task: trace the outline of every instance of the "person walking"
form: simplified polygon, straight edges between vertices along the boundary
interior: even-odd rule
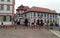
[[[34,22],[34,28],[36,28],[36,22]]]
[[[36,27],[36,23],[34,21],[32,24],[32,29],[35,29]]]
[[[1,28],[3,28],[4,24],[3,26],[3,22],[1,22]]]
[[[17,29],[17,19],[15,17],[14,22],[14,28]]]
[[[47,23],[46,27],[48,31],[50,28],[50,23]]]
[[[44,27],[46,30],[46,25],[48,24],[44,23]]]
[[[53,23],[50,24],[50,29],[53,29]]]
[[[32,25],[31,26],[33,30],[34,27],[34,23],[32,21]]]

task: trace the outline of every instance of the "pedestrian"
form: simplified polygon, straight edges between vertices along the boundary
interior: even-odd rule
[[[34,23],[32,21],[32,25],[31,26],[33,30],[34,27]]]
[[[37,25],[39,25],[39,18],[37,21]]]
[[[3,25],[3,22],[0,24]]]
[[[45,29],[47,24],[45,23],[44,23],[44,27]]]
[[[50,23],[47,23],[47,30],[51,29],[50,28]]]
[[[28,27],[30,27],[30,21],[28,24]]]
[[[3,26],[3,22],[1,22],[1,28],[3,28],[4,24]]]
[[[53,23],[50,24],[50,29],[53,29]]]
[[[42,26],[39,27],[43,28],[44,23],[39,24]]]
[[[32,24],[32,29],[35,29],[36,27],[36,23],[34,21]]]
[[[17,19],[15,17],[14,22],[14,28],[17,29]]]
[[[59,32],[60,30],[60,24],[59,26]]]
[[[34,28],[36,28],[36,22],[34,22]]]
[[[39,25],[39,29],[41,29],[41,22]]]

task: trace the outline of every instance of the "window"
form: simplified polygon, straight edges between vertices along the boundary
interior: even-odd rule
[[[3,2],[5,0],[0,0]]]
[[[18,16],[19,14],[19,18],[21,14],[19,12]]]
[[[49,16],[49,14],[46,15]]]
[[[10,0],[7,0],[7,2],[10,2]]]
[[[34,16],[35,18],[36,14],[34,11]]]
[[[57,19],[57,15],[55,15],[55,19]]]
[[[25,16],[26,18],[26,13]]]
[[[7,5],[7,11],[11,10],[10,9],[10,5]]]
[[[57,17],[57,15],[54,16]]]
[[[10,22],[12,20],[12,16],[10,16]]]
[[[47,23],[49,23],[49,20],[47,20]]]
[[[46,14],[43,15],[46,17]]]
[[[47,18],[49,18],[49,14],[47,14]]]
[[[39,12],[38,14],[38,18],[40,16]]]
[[[51,13],[50,16],[51,18]]]
[[[2,4],[0,9],[3,10],[4,10],[4,4],[3,6]]]
[[[41,17],[43,17],[43,13],[41,13]]]
[[[6,16],[3,16],[3,21],[6,21]]]
[[[35,21],[37,19],[34,19],[34,23]]]
[[[53,13],[53,17],[54,19],[54,15]]]
[[[32,11],[31,13],[31,19],[32,17]]]

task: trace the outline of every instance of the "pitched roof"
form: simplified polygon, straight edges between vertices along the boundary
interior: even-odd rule
[[[15,10],[20,11],[22,8],[22,10],[26,10],[30,8],[28,6],[24,6],[22,5],[20,6]]]
[[[55,11],[45,8],[39,7],[31,7],[31,8],[27,10],[29,11],[33,11],[44,12],[50,13],[54,13]]]
[[[41,12],[52,13],[56,13],[56,11],[55,10],[51,10],[47,8],[37,7],[34,6],[34,7],[29,8],[29,6],[25,6],[21,5],[15,10],[18,11],[24,10],[25,12],[32,11]]]

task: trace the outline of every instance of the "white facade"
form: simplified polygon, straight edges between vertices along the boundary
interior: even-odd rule
[[[55,21],[58,22],[57,19],[58,19],[57,16],[59,15],[53,14],[45,13],[32,12],[27,12],[29,13],[24,13],[23,16],[24,18],[26,14],[26,18],[29,19],[30,24],[35,21],[34,20],[35,18],[36,23],[38,19],[41,20],[43,20],[44,24],[46,22],[46,24],[48,20],[50,24],[51,22]],[[34,13],[35,13],[35,17],[34,14]],[[38,15],[39,13],[39,17]],[[41,18],[41,16],[42,16],[42,17]],[[45,20],[46,20],[47,21],[45,21]]]
[[[58,23],[60,27],[60,16],[58,14]]]

